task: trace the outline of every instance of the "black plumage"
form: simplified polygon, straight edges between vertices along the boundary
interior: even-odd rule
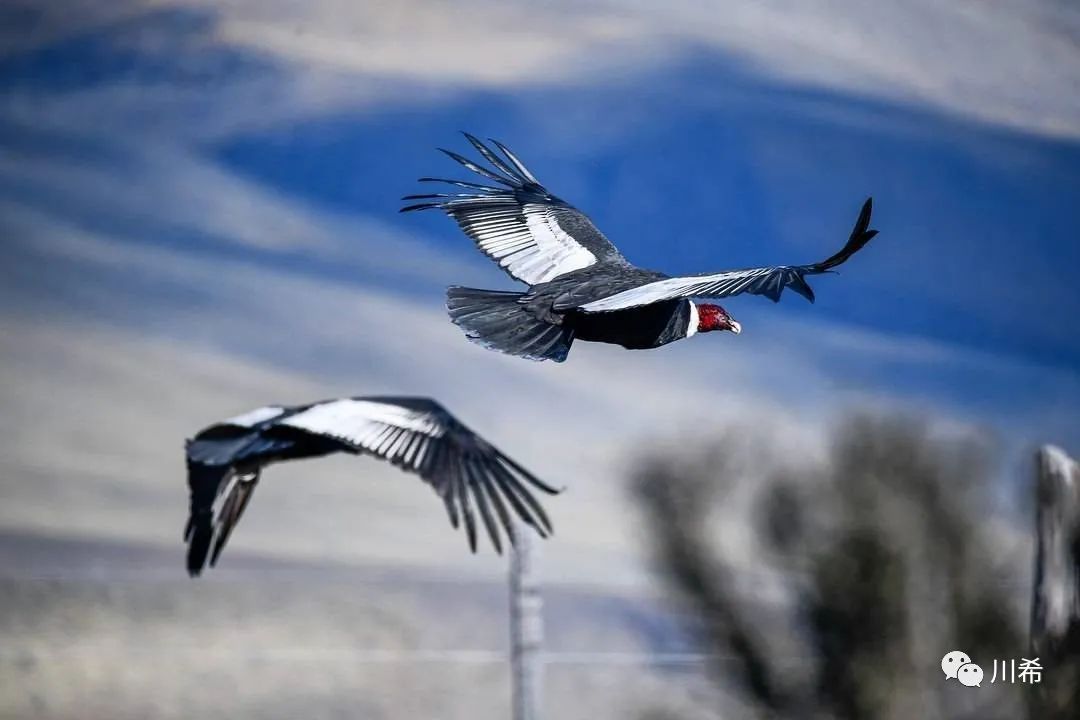
[[[440,495],[453,527],[464,524],[471,550],[476,551],[478,516],[497,552],[502,552],[502,532],[513,542],[510,526],[514,515],[545,537],[552,532],[551,522],[529,487],[553,494],[559,491],[546,484],[459,421],[435,401],[425,398],[395,397],[357,397],[291,407],[269,406],[206,427],[185,444],[191,509],[184,536],[188,544],[187,565],[189,573],[197,576],[208,563],[213,566],[248,504],[264,467],[277,462],[322,456],[337,452],[369,455],[387,460],[401,469],[419,475]]]
[[[491,141],[503,157],[467,132],[465,137],[492,167],[485,167],[448,150],[443,153],[497,186],[458,180],[420,178],[424,182],[447,183],[463,192],[409,195],[404,200],[417,201],[402,208],[402,212],[438,208],[451,216],[480,249],[515,279],[530,285],[525,292],[507,292],[458,287],[448,288],[447,305],[451,319],[476,343],[498,351],[535,360],[564,361],[575,339],[617,344],[632,349],[654,348],[711,329],[741,330],[720,306],[695,304],[690,298],[720,298],[744,293],[759,294],[778,302],[786,287],[813,301],[815,297],[805,277],[829,272],[865,246],[878,232],[869,228],[872,200],[866,199],[846,246],[828,259],[814,264],[752,268],[677,278],[631,265],[583,213],[549,192],[511,151],[496,141]],[[720,320],[694,325],[704,307]]]

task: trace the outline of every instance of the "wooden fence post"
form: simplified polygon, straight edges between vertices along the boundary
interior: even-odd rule
[[[1036,551],[1032,600],[1030,645],[1033,658],[1038,657],[1043,670],[1042,681],[1032,699],[1031,717],[1048,720],[1080,717],[1080,614],[1080,466],[1059,448],[1044,445],[1038,452],[1036,458]]]
[[[511,657],[513,720],[539,720],[543,678],[543,660],[541,656],[543,635],[542,612],[542,601],[537,570],[537,545],[532,529],[515,522],[512,530],[515,542],[511,552],[510,583]]]

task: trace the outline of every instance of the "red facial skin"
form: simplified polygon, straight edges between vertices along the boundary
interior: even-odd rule
[[[727,330],[731,329],[732,318],[727,313],[721,306],[713,304],[698,304],[697,309],[699,318],[698,333],[708,332],[716,330]]]

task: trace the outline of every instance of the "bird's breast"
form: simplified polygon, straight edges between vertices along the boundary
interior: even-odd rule
[[[584,313],[578,310],[566,313],[564,323],[574,328],[576,339],[614,344],[630,349],[648,349],[665,345],[685,337],[689,318],[689,300],[672,300],[629,309],[603,313]]]

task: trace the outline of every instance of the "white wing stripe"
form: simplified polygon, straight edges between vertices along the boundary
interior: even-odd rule
[[[432,438],[442,437],[446,429],[428,414],[397,406],[368,401],[350,400],[338,400],[315,406],[305,411],[283,419],[280,423],[326,436],[340,438],[356,445],[381,454],[383,448],[388,448],[401,436],[407,436],[416,433]]]
[[[385,448],[394,436],[394,434],[397,430],[397,428],[391,427],[387,427],[378,436],[371,449],[381,455],[385,455]]]
[[[431,444],[426,438],[422,438],[417,448],[417,450],[414,456],[410,461],[412,467],[417,468],[421,466],[426,455],[428,449]]]
[[[279,416],[285,412],[284,408],[276,406],[268,406],[253,410],[243,414],[224,420],[221,424],[226,424],[240,427],[249,428],[261,423]]]
[[[581,309],[587,312],[604,312],[638,306],[677,297],[692,297],[696,295],[733,295],[744,291],[763,277],[769,277],[769,282],[781,286],[786,283],[786,272],[789,268],[777,267],[725,272],[710,276],[669,278],[626,290],[604,298],[582,305]]]
[[[415,433],[413,433],[402,431],[395,440],[388,451],[388,455],[395,458],[402,454],[405,447],[410,440],[415,437]]]
[[[769,296],[768,290],[778,298],[782,290],[802,273],[808,272],[810,268],[779,266],[774,268],[756,268],[689,277],[673,277],[625,290],[613,295],[581,305],[581,309],[587,312],[602,312],[636,307],[658,301],[701,296],[725,297],[750,291]]]

